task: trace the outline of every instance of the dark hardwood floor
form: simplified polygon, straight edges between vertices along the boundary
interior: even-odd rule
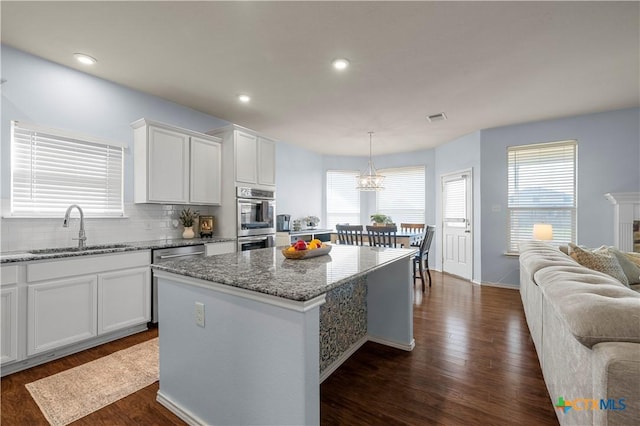
[[[417,286],[414,315],[414,332],[416,347],[411,353],[368,342],[321,385],[321,424],[326,425],[428,425],[432,424],[465,425],[558,425],[557,419],[543,380],[535,351],[525,321],[519,295],[515,290],[478,286],[457,278],[432,271],[433,285],[423,295]],[[1,425],[48,425],[24,385],[33,381],[101,357],[157,336],[157,329],[141,333],[2,378],[1,385]],[[73,425],[183,425],[182,421],[155,401],[158,384],[156,383],[77,421]]]

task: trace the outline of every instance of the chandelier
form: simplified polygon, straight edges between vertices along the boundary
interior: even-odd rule
[[[357,189],[361,191],[378,191],[384,189],[383,185],[384,176],[378,174],[373,164],[372,157],[372,138],[373,132],[368,132],[370,137],[370,149],[368,165],[367,169],[357,177]]]

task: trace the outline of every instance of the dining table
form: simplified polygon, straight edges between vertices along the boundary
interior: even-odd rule
[[[424,233],[420,232],[416,233],[398,232],[397,231],[396,236],[398,247],[402,248],[402,247],[406,248],[419,245]],[[339,244],[338,233],[333,231],[330,238],[331,243],[335,244]],[[368,233],[364,229],[363,234],[363,245],[369,245]]]

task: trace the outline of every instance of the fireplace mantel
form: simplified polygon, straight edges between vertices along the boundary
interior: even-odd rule
[[[626,192],[622,193],[608,193],[604,195],[614,206],[614,246],[621,250],[630,252],[633,251],[633,224],[634,220],[640,220],[640,192]]]

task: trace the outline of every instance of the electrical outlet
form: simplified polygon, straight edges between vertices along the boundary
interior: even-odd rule
[[[205,327],[205,306],[203,303],[199,302],[195,302],[195,309],[194,313],[196,325],[200,326],[201,327]]]

